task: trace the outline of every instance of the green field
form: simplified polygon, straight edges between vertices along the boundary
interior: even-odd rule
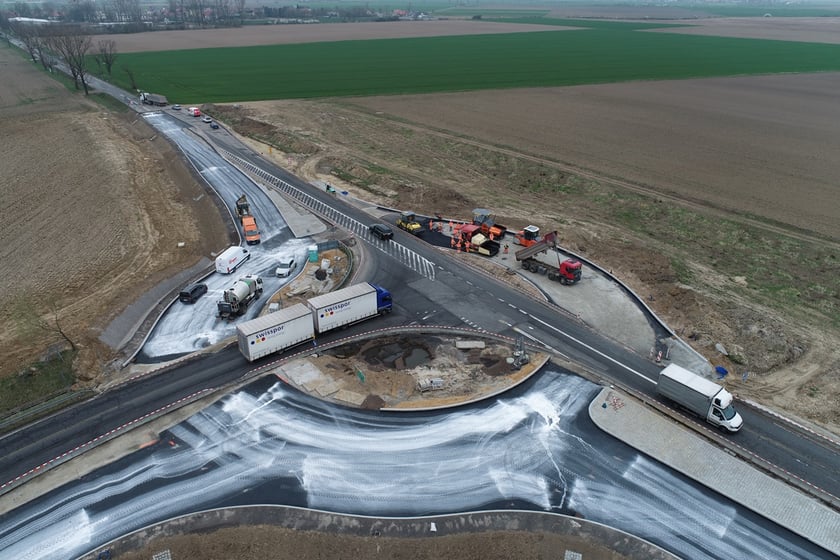
[[[470,36],[355,41],[143,53],[120,55],[113,73],[121,87],[130,88],[125,68],[132,70],[141,89],[161,93],[178,103],[225,102],[271,99],[421,93],[527,87],[560,86],[642,80],[662,80],[739,75],[830,71],[840,71],[840,45],[696,36],[628,31],[611,27],[586,30]]]

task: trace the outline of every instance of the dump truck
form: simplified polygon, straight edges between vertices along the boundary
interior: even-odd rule
[[[169,103],[165,96],[151,93],[141,92],[139,95],[140,101],[144,104],[152,105],[157,106],[165,106]]]
[[[461,244],[460,248],[468,252],[472,252],[491,257],[499,254],[500,243],[490,239],[481,232],[481,227],[474,224],[468,224],[461,227],[459,231]]]
[[[481,233],[492,240],[499,240],[504,236],[507,230],[507,227],[496,223],[494,217],[489,210],[482,208],[477,208],[473,210],[473,225],[476,225],[480,227]]]
[[[243,229],[245,240],[248,245],[252,245],[259,244],[261,241],[260,233],[255,218],[249,215],[241,218],[241,224]]]
[[[560,261],[560,255],[556,250],[556,241],[557,231],[548,233],[539,241],[516,252],[515,257],[522,267],[535,273],[546,273],[550,280],[557,281],[567,285],[574,284],[580,281],[581,277],[582,266],[580,262],[571,258]],[[558,260],[558,267],[548,265],[536,259],[536,255],[549,250],[552,249]]]
[[[424,229],[419,222],[417,222],[415,213],[411,211],[404,211],[396,221],[396,225],[400,228],[414,235],[419,235],[423,233]]]
[[[244,216],[251,214],[250,209],[250,205],[245,194],[243,194],[237,199],[236,204],[236,208],[237,214],[240,219]]]
[[[676,364],[670,364],[660,372],[656,389],[659,394],[674,402],[682,408],[702,418],[711,424],[732,433],[739,431],[743,424],[743,419],[732,405],[733,399],[732,395],[721,386],[686,369]]]
[[[300,303],[245,322],[237,326],[238,344],[240,351],[247,360],[251,361],[276,352],[280,352],[307,341],[313,340],[315,335],[311,310],[304,303]]]
[[[323,333],[390,312],[392,308],[392,297],[389,291],[383,287],[368,283],[362,283],[308,299],[305,304],[299,304],[243,323],[237,327],[239,349],[247,360],[252,361],[275,352],[280,352],[308,340],[314,340],[316,334]]]
[[[252,245],[259,244],[261,241],[260,232],[255,219],[250,210],[250,206],[248,202],[245,193],[236,200],[236,209],[242,226],[245,239],[247,244]]]
[[[254,275],[249,275],[239,279],[230,287],[223,292],[223,297],[217,304],[218,312],[218,316],[223,319],[232,320],[237,317],[244,315],[251,303],[260,297],[263,291],[263,281],[261,277]]]
[[[529,247],[537,243],[542,239],[539,234],[540,232],[540,227],[533,225],[529,225],[516,233],[514,237],[514,243],[515,243],[524,247]]]

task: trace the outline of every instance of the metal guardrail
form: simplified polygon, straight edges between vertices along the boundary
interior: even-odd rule
[[[36,404],[19,410],[1,419],[0,420],[0,434],[5,433],[19,426],[33,421],[49,414],[72,403],[83,401],[95,395],[95,392],[91,390],[84,390],[80,391],[64,391],[55,396],[42,401]]]

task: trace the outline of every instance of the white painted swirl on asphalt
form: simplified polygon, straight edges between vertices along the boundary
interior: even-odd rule
[[[377,515],[413,515],[460,512],[513,502],[548,511],[574,510],[584,516],[657,542],[685,558],[805,558],[809,554],[777,534],[777,527],[755,523],[714,493],[696,486],[592,428],[585,409],[599,388],[580,378],[548,371],[523,395],[438,414],[380,414],[339,408],[305,397],[278,383],[256,396],[240,390],[170,430],[180,444],[173,449],[162,443],[154,452],[140,451],[116,468],[107,468],[0,519],[0,550],[4,559],[71,558],[124,533],[181,513],[232,502],[265,503],[286,491],[304,496],[306,506],[333,511]]]

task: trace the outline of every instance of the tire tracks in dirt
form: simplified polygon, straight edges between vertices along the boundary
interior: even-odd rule
[[[520,151],[507,146],[491,144],[477,139],[441,129],[419,125],[387,114],[348,104],[344,106],[376,118],[383,119],[412,131],[437,136],[447,140],[460,142],[482,149],[521,159],[556,169],[563,172],[666,201],[690,209],[709,213],[768,232],[789,237],[804,242],[840,251],[840,243],[811,232],[801,230],[791,226],[777,225],[739,214],[733,210],[681,195],[672,194],[667,191],[600,174],[598,172],[554,160],[546,157]]]

